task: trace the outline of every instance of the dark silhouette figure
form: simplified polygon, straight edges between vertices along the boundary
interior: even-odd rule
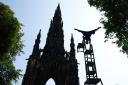
[[[86,39],[86,44],[91,43],[91,36],[93,33],[94,35],[96,31],[102,27],[99,27],[95,29],[90,31],[84,31],[76,29],[73,30],[77,30],[77,31],[82,33],[83,35],[83,43]]]

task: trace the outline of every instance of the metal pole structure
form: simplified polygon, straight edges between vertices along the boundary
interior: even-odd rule
[[[91,35],[95,33],[95,31],[97,31],[100,27],[97,28],[97,29],[89,31],[84,31],[76,29],[74,30],[78,30],[77,31],[82,33],[83,34],[83,38],[82,43],[78,43],[77,48],[77,52],[83,52],[84,54],[85,64],[86,76],[86,80],[84,84],[85,85],[97,85],[100,81],[101,83],[101,85],[103,85],[101,78],[98,78],[97,73],[95,61],[94,53],[93,49],[93,45],[91,43]],[[86,47],[89,46],[89,48]],[[84,50],[81,50],[82,49]]]

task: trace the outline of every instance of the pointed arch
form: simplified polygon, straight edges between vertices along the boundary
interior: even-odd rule
[[[51,79],[48,79],[45,85],[56,85],[56,84],[53,78],[49,78]]]

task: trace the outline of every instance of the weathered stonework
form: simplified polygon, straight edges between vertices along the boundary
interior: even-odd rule
[[[58,4],[57,10],[56,8],[55,13],[52,21],[51,22],[49,30],[47,37],[46,44],[43,50],[39,49],[40,39],[41,35],[40,31],[38,35],[37,36],[37,40],[36,38],[35,43],[32,54],[29,58],[28,61],[26,72],[23,79],[22,84],[23,85],[45,85],[48,79],[49,80],[51,78],[54,80],[56,85],[79,85],[78,70],[77,59],[76,61],[75,54],[75,46],[74,42],[73,35],[71,37],[70,52],[66,52],[64,48],[64,41],[63,26],[63,22],[61,16],[60,6]]]

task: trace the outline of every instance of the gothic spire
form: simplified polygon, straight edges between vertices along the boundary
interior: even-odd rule
[[[74,46],[75,46],[74,41],[73,34],[71,34],[71,45],[70,43],[71,50],[75,49]]]
[[[70,49],[70,57],[75,58],[75,46],[74,41],[73,34],[71,34],[71,38]]]
[[[55,11],[55,13],[53,18],[53,22],[56,21],[61,21],[62,17],[61,19],[61,14],[60,5],[59,3]]]
[[[27,67],[26,71],[23,78],[22,85],[36,85],[35,82],[35,78],[37,74],[37,65],[39,65],[40,52],[39,47],[41,34],[41,30],[40,30],[35,41],[34,48],[33,46],[33,51],[29,58],[25,60],[28,60]]]
[[[47,35],[46,45],[45,46],[43,50],[43,54],[42,57],[44,56],[47,57],[45,56],[50,57],[61,57],[59,56],[63,57],[64,55],[64,51],[65,53],[64,48],[64,39],[63,28],[62,30],[63,26],[63,22],[61,16],[60,6],[58,5],[55,11],[55,13],[53,19],[52,21],[51,19],[51,22],[48,34]],[[50,55],[52,56],[47,56]]]
[[[34,45],[32,54],[38,54],[39,52],[39,47],[41,34],[41,28],[37,36],[37,40],[36,38],[35,43]]]

